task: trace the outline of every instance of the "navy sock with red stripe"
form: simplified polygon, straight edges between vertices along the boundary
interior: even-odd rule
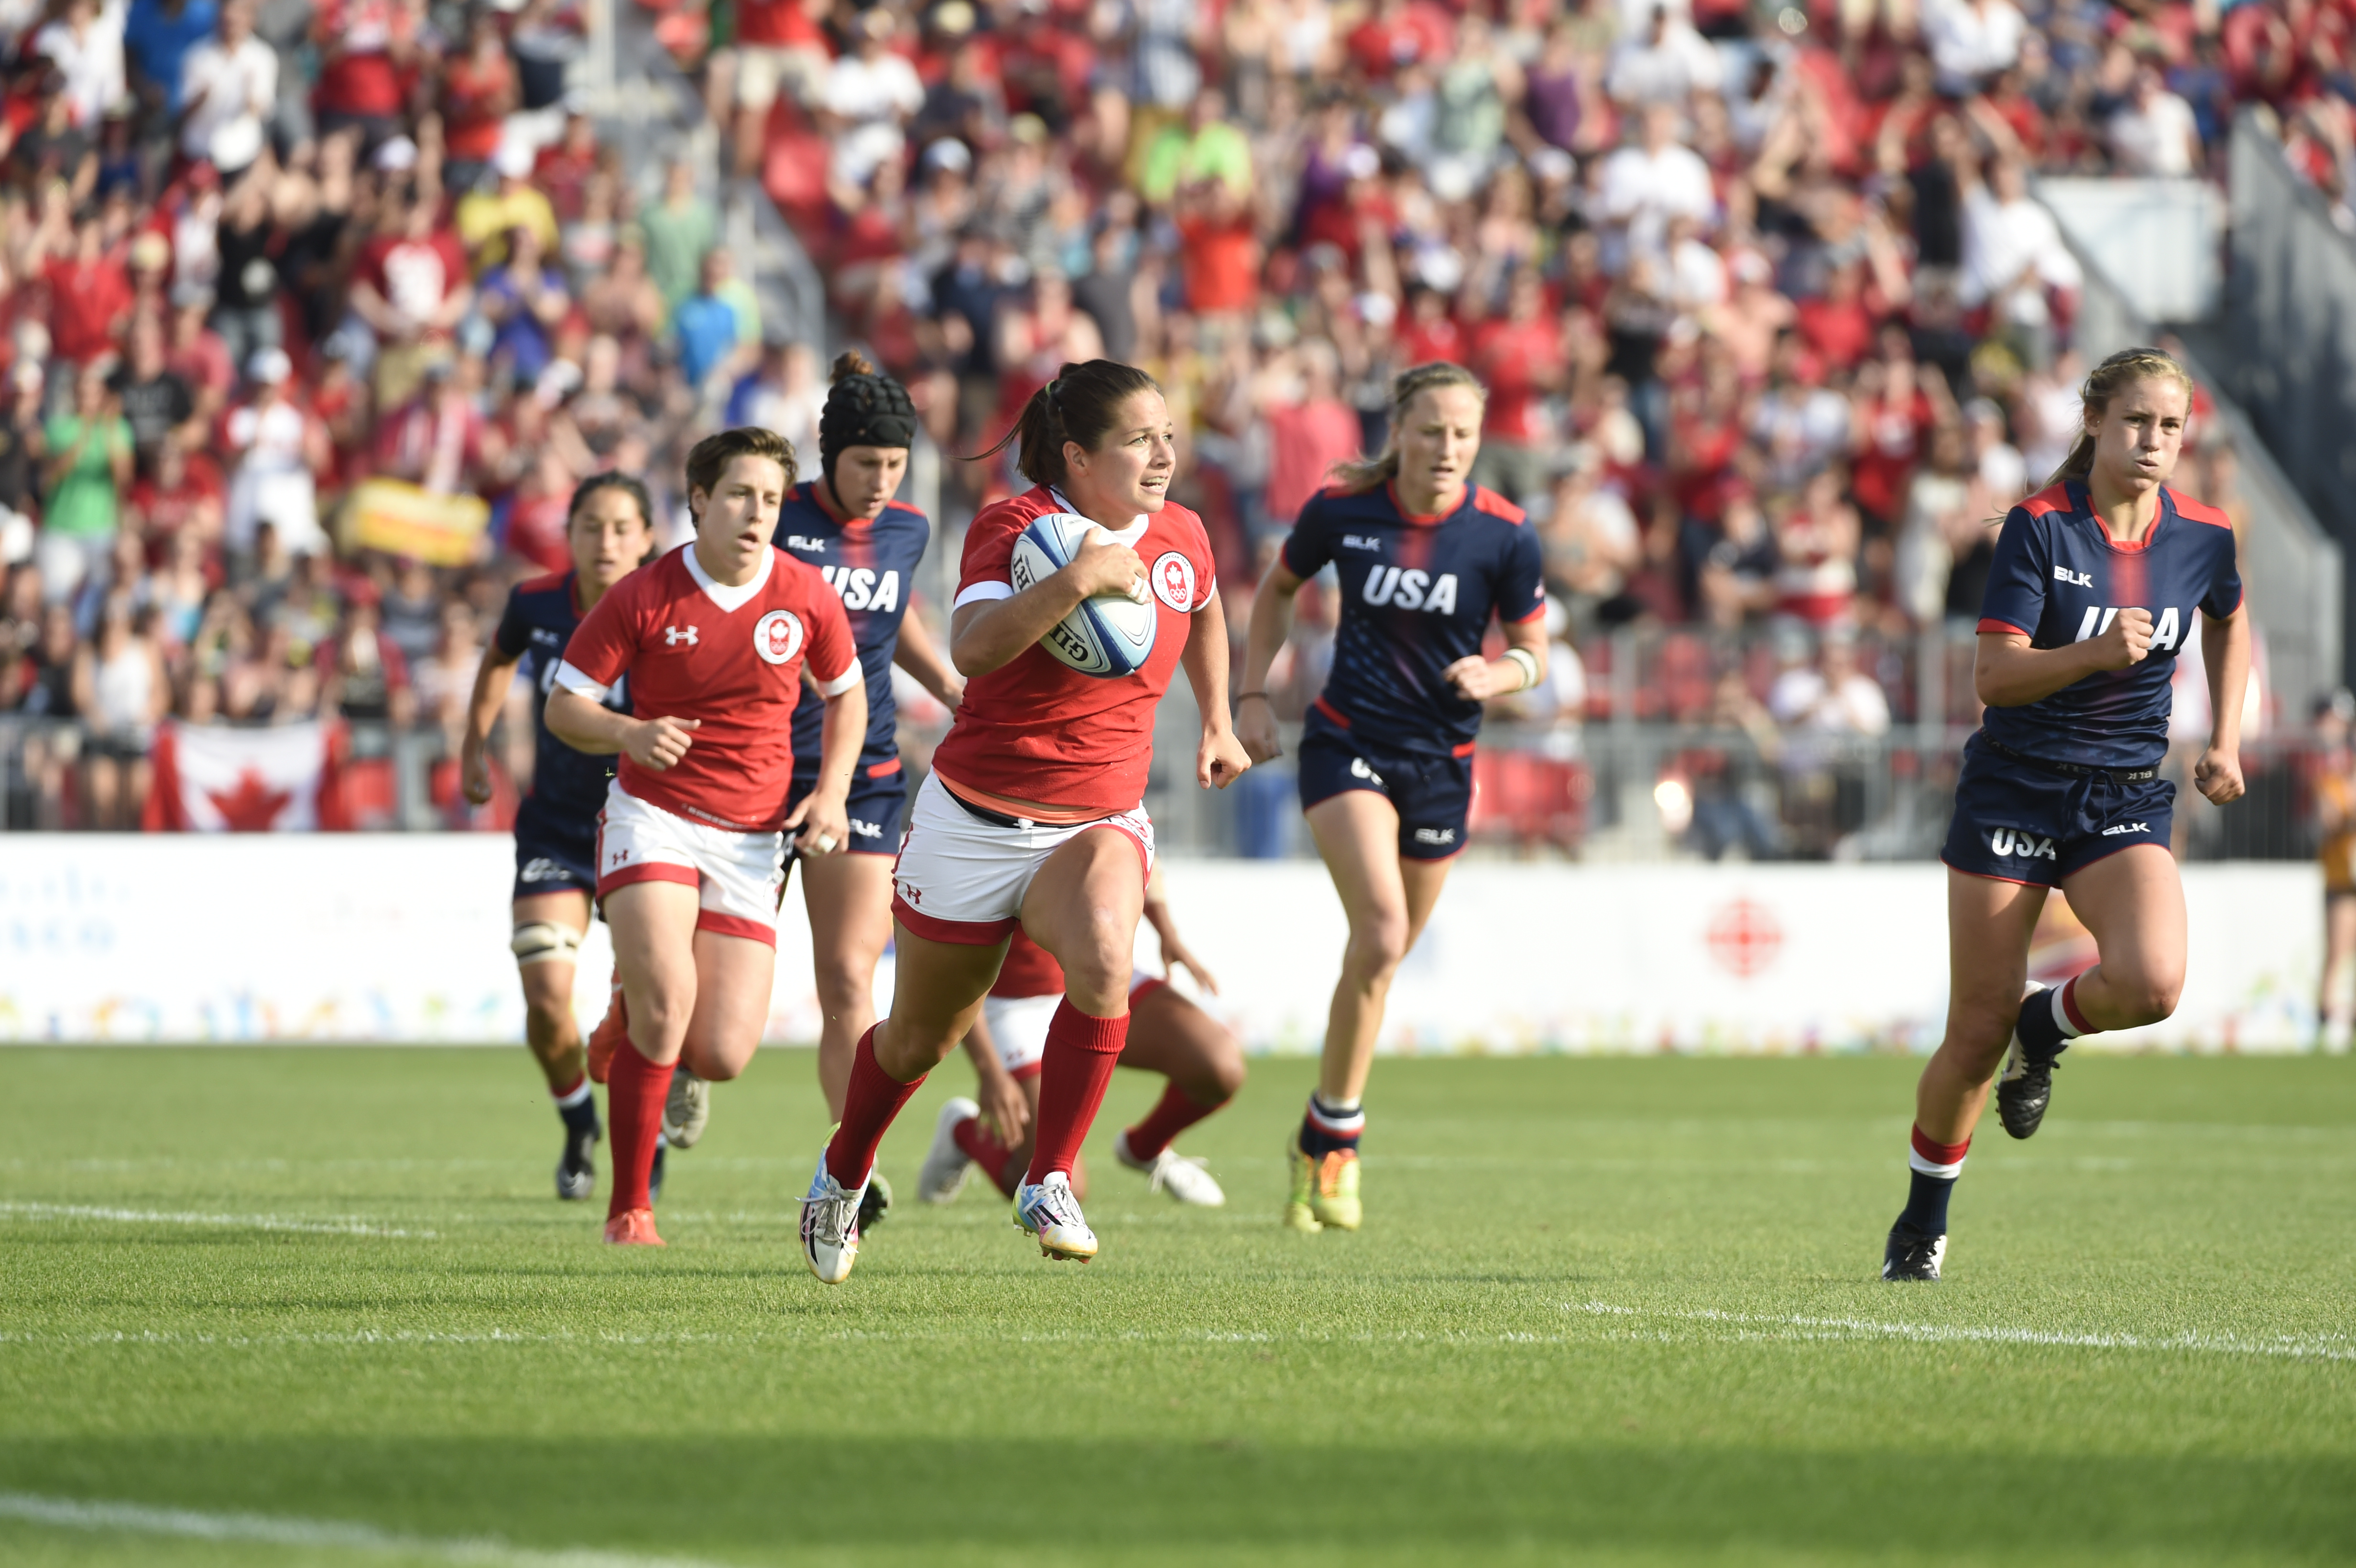
[[[2033,1061],[2051,1063],[2075,1037],[2092,1030],[2075,1003],[2074,992],[2079,977],[2073,977],[2060,987],[2040,988],[2024,1000],[2016,1029],[2026,1055]]]
[[[1923,1237],[1944,1235],[1947,1230],[1949,1200],[1969,1148],[1969,1137],[1954,1145],[1942,1145],[1929,1138],[1918,1125],[1912,1129],[1910,1153],[1911,1187],[1908,1201],[1897,1222],[1899,1228]]]
[[[1317,1158],[1336,1151],[1356,1153],[1365,1119],[1361,1102],[1353,1101],[1343,1106],[1326,1102],[1321,1094],[1312,1093],[1303,1117],[1298,1140],[1301,1152]]]

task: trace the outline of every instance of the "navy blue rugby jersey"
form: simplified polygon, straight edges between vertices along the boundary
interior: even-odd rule
[[[579,752],[552,734],[545,721],[545,704],[557,668],[584,614],[576,606],[574,571],[531,578],[513,587],[493,639],[503,657],[519,660],[533,689],[536,748],[531,798],[557,812],[594,818],[605,806],[614,758]],[[626,680],[617,680],[605,699],[605,705],[621,713],[631,711]]]
[[[1407,514],[1388,485],[1355,496],[1330,487],[1306,503],[1282,550],[1285,566],[1305,580],[1331,562],[1338,571],[1340,608],[1333,667],[1317,709],[1354,733],[1400,750],[1462,754],[1472,745],[1483,710],[1441,677],[1458,659],[1480,653],[1492,613],[1509,624],[1528,622],[1544,614],[1540,545],[1522,509],[1483,486],[1469,485],[1452,511],[1427,517]]]
[[[2220,619],[2234,613],[2244,600],[2233,535],[2226,515],[2162,486],[2155,520],[2140,544],[2119,544],[2092,511],[2084,484],[2073,481],[2051,486],[2014,507],[2003,523],[1984,598],[1979,632],[2028,635],[2034,648],[2050,649],[2093,638],[2107,631],[2121,608],[2141,607],[2152,614],[2154,633],[2147,658],[2125,670],[2097,672],[2033,703],[1986,709],[1982,728],[1990,740],[2027,755],[2094,767],[2135,770],[2156,765],[2166,752],[2174,667],[2198,613]]]
[[[773,540],[776,547],[816,570],[841,599],[866,677],[870,728],[861,754],[861,769],[873,777],[888,773],[896,767],[896,709],[890,669],[916,569],[927,547],[931,526],[921,510],[894,500],[873,521],[837,522],[816,497],[816,481],[798,485],[786,496]],[[794,716],[793,737],[797,777],[814,777],[820,750],[824,700],[806,687]]]

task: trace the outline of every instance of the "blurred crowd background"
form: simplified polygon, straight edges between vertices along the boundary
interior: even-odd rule
[[[1480,478],[1528,508],[1544,541],[1556,660],[1547,686],[1499,706],[1481,763],[1480,838],[1515,852],[1901,859],[1933,851],[1971,699],[1971,633],[1999,517],[2062,459],[2076,422],[2083,266],[2031,183],[2041,175],[2217,177],[2235,107],[2268,105],[2296,166],[2343,211],[2356,157],[2349,9],[2298,0],[2186,3],[1653,0],[691,0],[588,13],[569,0],[0,0],[7,66],[0,129],[0,724],[9,828],[152,827],[156,727],[333,723],[349,779],[382,771],[338,823],[497,828],[529,780],[528,694],[509,703],[498,801],[468,808],[453,764],[465,696],[509,584],[564,564],[562,509],[578,479],[609,466],[646,475],[675,538],[683,445],[724,421],[772,426],[814,457],[824,342],[766,306],[714,194],[737,183],[763,193],[820,281],[829,338],[858,343],[910,386],[928,427],[921,491],[952,552],[965,517],[1017,482],[1003,464],[970,462],[1061,362],[1106,355],[1146,367],[1169,391],[1183,435],[1181,498],[1208,521],[1233,628],[1295,514],[1333,463],[1383,443],[1389,377],[1421,360],[1460,360],[1491,387]],[[2317,779],[2349,763],[2267,688],[2263,651],[2250,701],[2256,799],[2235,818],[2185,815],[2188,853],[2309,853]],[[686,73],[705,120],[684,155],[624,156],[575,86],[597,29],[625,27]],[[488,504],[478,542],[442,563],[370,545],[351,496],[372,479]],[[1264,855],[1300,850],[1282,767],[1218,804],[1171,801],[1182,846]],[[2235,447],[2198,411],[2178,485],[2248,525]],[[1274,683],[1295,716],[1321,683],[1335,607],[1312,589]],[[2204,736],[2208,697],[2187,658],[2178,729]],[[944,716],[914,702],[908,741],[919,762]]]

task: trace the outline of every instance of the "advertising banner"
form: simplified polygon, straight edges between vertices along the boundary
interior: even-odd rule
[[[491,1042],[521,1040],[522,1012],[509,941],[510,841],[495,835],[9,836],[0,841],[0,1040]],[[1462,863],[1392,989],[1382,1049],[1400,1052],[1784,1052],[1932,1050],[1943,1027],[1946,991],[1945,871],[1938,866],[1547,865]],[[2167,1023],[2089,1042],[2097,1048],[2212,1051],[2294,1050],[2308,1043],[2320,947],[2320,882],[2308,863],[2188,866],[2191,963],[2178,1014]],[[1345,923],[1322,867],[1305,862],[1170,861],[1165,866],[1174,915],[1221,987],[1200,1000],[1257,1051],[1316,1051],[1344,944]],[[807,919],[795,888],[787,892],[768,1038],[806,1044],[819,1029]],[[2058,980],[2094,961],[2091,940],[2055,898],[2031,952],[2032,976]],[[575,1003],[584,1029],[603,1016],[611,949],[598,926],[583,950]],[[1161,971],[1151,929],[1140,932],[1139,962]],[[878,1007],[889,1006],[890,956],[877,976]]]

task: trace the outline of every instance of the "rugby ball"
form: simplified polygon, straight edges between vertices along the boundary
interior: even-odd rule
[[[1085,675],[1110,679],[1134,674],[1147,663],[1154,645],[1159,613],[1152,597],[1141,579],[1132,593],[1106,593],[1085,600],[1041,637],[1040,645],[1059,661]],[[1102,525],[1073,513],[1051,513],[1033,520],[1014,540],[1010,566],[1010,583],[1018,593],[1070,564],[1090,532]]]

